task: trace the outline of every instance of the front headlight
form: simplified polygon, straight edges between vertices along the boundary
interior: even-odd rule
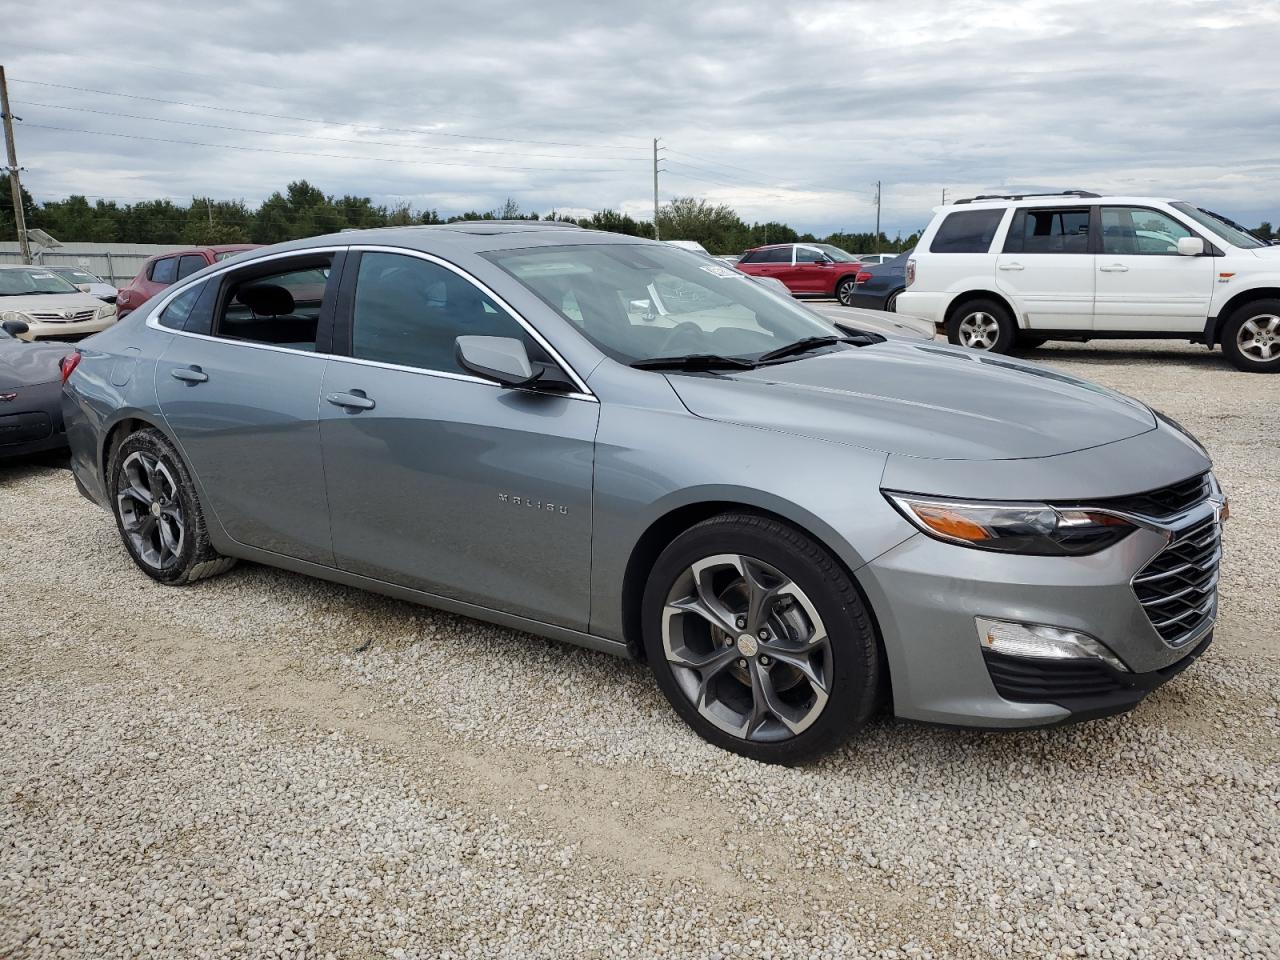
[[[104,304],[103,306],[99,307],[96,313],[96,319],[102,319],[116,315],[116,307],[112,304]]]
[[[1095,553],[1120,541],[1136,529],[1137,525],[1120,516],[1103,511],[1078,508],[1060,508],[1044,503],[965,502],[890,492],[884,494],[904,516],[924,533],[936,539],[977,549],[1008,553],[1054,556],[1075,556]]]
[[[6,311],[0,314],[0,322],[16,321],[31,324],[35,322],[33,318],[30,314],[20,311]]]

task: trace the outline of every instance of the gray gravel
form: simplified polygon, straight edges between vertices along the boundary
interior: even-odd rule
[[[78,498],[66,472],[33,464],[0,470],[0,956],[133,957],[1273,957],[1280,956],[1280,598],[1280,514],[1273,508],[1280,432],[1273,378],[1240,374],[1200,348],[1166,344],[1044,347],[1033,356],[1133,394],[1174,416],[1207,441],[1232,500],[1218,639],[1210,655],[1129,715],[1083,726],[1002,736],[880,721],[841,753],[800,771],[766,767],[706,747],[673,718],[641,666],[264,568],[245,566],[220,579],[179,591],[154,585],[128,563],[109,518]]]

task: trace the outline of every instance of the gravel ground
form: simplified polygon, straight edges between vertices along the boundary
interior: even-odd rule
[[[1044,347],[1035,357],[1131,393],[1177,418],[1207,442],[1233,501],[1217,643],[1204,659],[1127,716],[1062,729],[1001,735],[938,729],[882,719],[841,752],[803,770],[766,767],[709,748],[678,723],[641,666],[252,565],[190,589],[161,588],[131,567],[108,517],[79,498],[65,470],[33,463],[0,470],[0,957],[1110,957],[1280,957],[1280,599],[1280,515],[1273,509],[1280,429],[1275,379],[1236,373],[1202,348],[1163,344]]]

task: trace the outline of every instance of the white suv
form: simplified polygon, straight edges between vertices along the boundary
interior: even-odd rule
[[[1210,347],[1219,343],[1230,362],[1243,371],[1280,373],[1280,247],[1268,245],[1225,218],[1181,201],[1134,197],[1104,197],[1080,190],[1060,194],[979,197],[938,208],[907,266],[907,289],[898,297],[896,311],[924,317],[945,328],[951,343],[1003,353],[1018,343],[1032,346],[1050,339],[1087,340],[1097,338],[1184,338]]]

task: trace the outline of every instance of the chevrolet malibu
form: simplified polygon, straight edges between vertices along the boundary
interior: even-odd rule
[[[1176,423],[1127,397],[1035,365],[913,339],[842,329],[723,265],[663,244],[547,223],[461,223],[323,236],[264,249],[188,276],[66,359],[63,403],[75,477],[84,495],[113,513],[124,547],[145,574],[165,584],[190,584],[248,559],[648,662],[675,711],[709,742],[767,762],[794,762],[838,745],[886,702],[897,716],[949,724],[1012,728],[1050,725],[1122,712],[1200,655],[1212,640],[1224,499],[1204,449]]]

